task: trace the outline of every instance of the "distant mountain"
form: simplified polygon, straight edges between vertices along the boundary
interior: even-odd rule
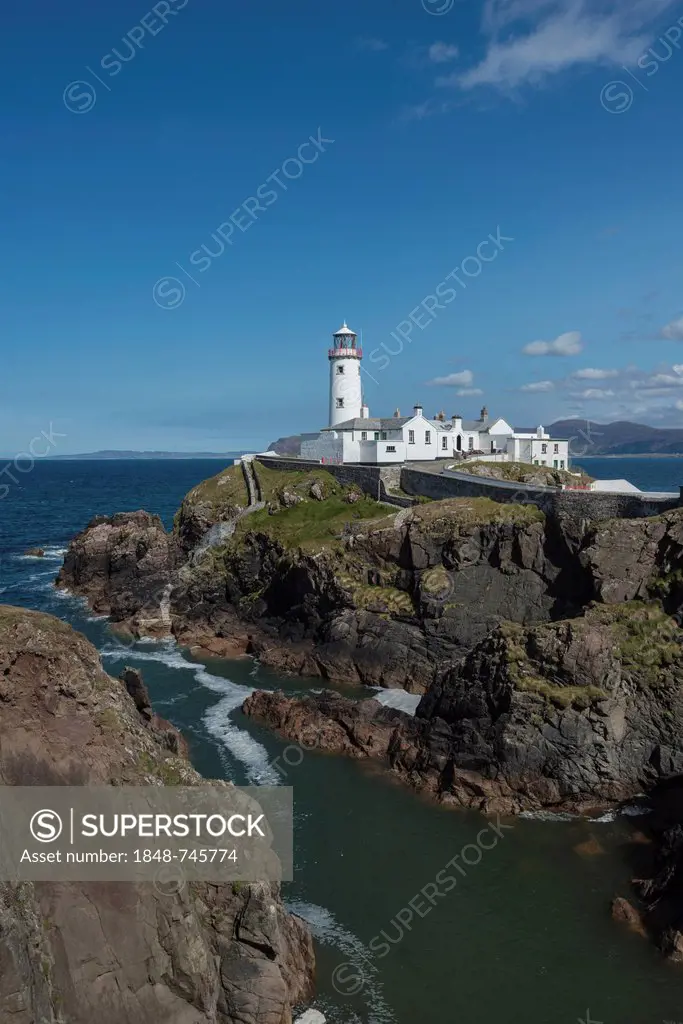
[[[189,453],[181,452],[147,451],[104,450],[96,452],[79,454],[51,456],[55,460],[158,460],[216,459],[231,460],[239,457],[245,452],[229,452],[225,453],[205,452],[193,452]]]
[[[554,422],[547,429],[552,436],[573,439],[570,448],[570,454],[574,459],[587,456],[657,454],[666,455],[683,454],[683,428],[658,428],[626,421],[620,421],[604,424],[582,419],[568,419]]]
[[[572,439],[570,454],[574,460],[588,456],[654,454],[669,455],[683,454],[683,428],[658,428],[626,421],[603,424],[583,419],[566,419],[555,422],[545,427],[552,437]],[[303,434],[283,437],[272,443],[270,449],[281,455],[299,455],[302,439],[315,438],[318,434]],[[537,427],[515,427],[521,432],[535,433]]]

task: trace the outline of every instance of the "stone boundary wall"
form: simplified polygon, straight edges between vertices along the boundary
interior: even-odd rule
[[[608,518],[638,518],[657,514],[681,506],[681,496],[654,492],[622,493],[579,491],[559,491],[553,487],[529,486],[519,483],[483,478],[470,474],[446,471],[441,475],[404,467],[401,474],[401,486],[408,494],[425,496],[438,500],[450,497],[488,497],[498,502],[532,503],[545,513],[589,520]]]
[[[592,521],[607,518],[639,518],[658,514],[683,505],[681,496],[654,492],[632,493],[618,493],[579,491],[559,491],[552,487],[533,486],[481,477],[449,470],[439,473],[403,466],[400,470],[400,487],[414,498],[393,494],[387,490],[387,484],[393,488],[397,486],[396,467],[328,464],[306,459],[271,458],[262,456],[257,459],[268,468],[289,470],[324,469],[345,485],[355,483],[371,498],[404,507],[412,506],[415,498],[426,497],[438,500],[454,497],[487,497],[498,502],[532,503],[548,514]]]
[[[316,460],[276,458],[261,456],[256,460],[268,468],[290,470],[321,469],[328,472],[344,485],[357,484],[364,493],[377,500],[386,500],[386,492],[381,479],[382,468],[377,466],[343,465],[332,463],[326,463],[322,464]]]

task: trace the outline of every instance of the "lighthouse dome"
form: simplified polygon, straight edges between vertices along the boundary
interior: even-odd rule
[[[350,336],[355,336],[355,332],[349,329],[345,321],[344,322],[341,328],[335,332],[335,336],[343,335]]]

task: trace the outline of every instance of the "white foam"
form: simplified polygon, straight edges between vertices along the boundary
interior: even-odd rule
[[[323,907],[301,901],[286,901],[286,909],[304,919],[309,925],[315,939],[322,944],[338,949],[344,958],[338,966],[349,964],[360,983],[362,979],[362,994],[368,1005],[369,1014],[366,1024],[396,1024],[397,1018],[382,996],[382,984],[377,980],[379,971],[370,952],[359,937],[339,923],[332,912]]]
[[[11,556],[19,561],[31,561],[62,560],[67,550],[65,547],[52,546],[48,546],[42,549],[44,552],[43,556],[24,554]]]
[[[556,812],[543,810],[537,811],[524,811],[519,814],[519,817],[526,820],[534,820],[548,822],[568,822],[576,820],[580,820],[582,816],[565,812]]]
[[[282,780],[277,771],[271,766],[267,750],[245,730],[241,729],[233,723],[230,716],[256,688],[238,684],[209,672],[204,666],[187,660],[171,639],[159,643],[158,649],[153,651],[139,650],[137,645],[129,647],[119,641],[113,641],[103,646],[100,651],[101,657],[116,661],[153,661],[161,663],[168,669],[190,671],[197,683],[220,695],[221,699],[204,714],[203,722],[208,732],[223,744],[233,757],[245,766],[250,781],[258,784],[279,785]]]
[[[395,689],[377,688],[374,693],[374,699],[384,706],[401,711],[411,716],[414,716],[418,705],[422,699],[422,695],[408,693],[407,691],[400,689]]]

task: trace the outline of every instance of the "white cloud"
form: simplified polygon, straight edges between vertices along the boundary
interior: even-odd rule
[[[573,397],[589,400],[605,400],[614,397],[615,391],[596,388],[590,388],[583,391],[574,393],[573,392]]]
[[[553,381],[547,380],[528,383],[520,387],[520,391],[527,392],[548,392],[554,389],[555,386]]]
[[[444,377],[438,377],[426,383],[431,386],[444,386],[453,387],[468,386],[473,384],[474,376],[471,370],[464,370],[463,371],[451,374]]]
[[[683,341],[683,317],[679,318],[679,319],[672,321],[664,326],[661,331],[662,338],[670,340]]]
[[[456,396],[460,397],[469,396],[480,396],[484,394],[483,390],[476,388],[464,388],[456,391]]]
[[[486,0],[482,29],[488,38],[487,52],[481,62],[464,73],[449,76],[438,83],[470,89],[484,84],[504,89],[514,88],[528,82],[537,83],[546,77],[572,67],[591,65],[634,65],[653,37],[652,23],[674,0],[630,0],[629,4],[621,0]]]
[[[554,340],[549,342],[545,341],[535,341],[525,346],[522,350],[523,354],[534,356],[544,356],[548,355],[563,356],[575,355],[581,352],[583,347],[580,332],[566,332]]]
[[[615,369],[584,368],[576,371],[571,375],[573,378],[591,380],[602,380],[619,376],[619,370]]]
[[[430,60],[434,63],[445,63],[456,58],[459,54],[459,50],[457,46],[441,42],[436,42],[429,47],[428,54]]]
[[[675,408],[678,410],[683,410],[683,400],[678,399],[675,403]]]

